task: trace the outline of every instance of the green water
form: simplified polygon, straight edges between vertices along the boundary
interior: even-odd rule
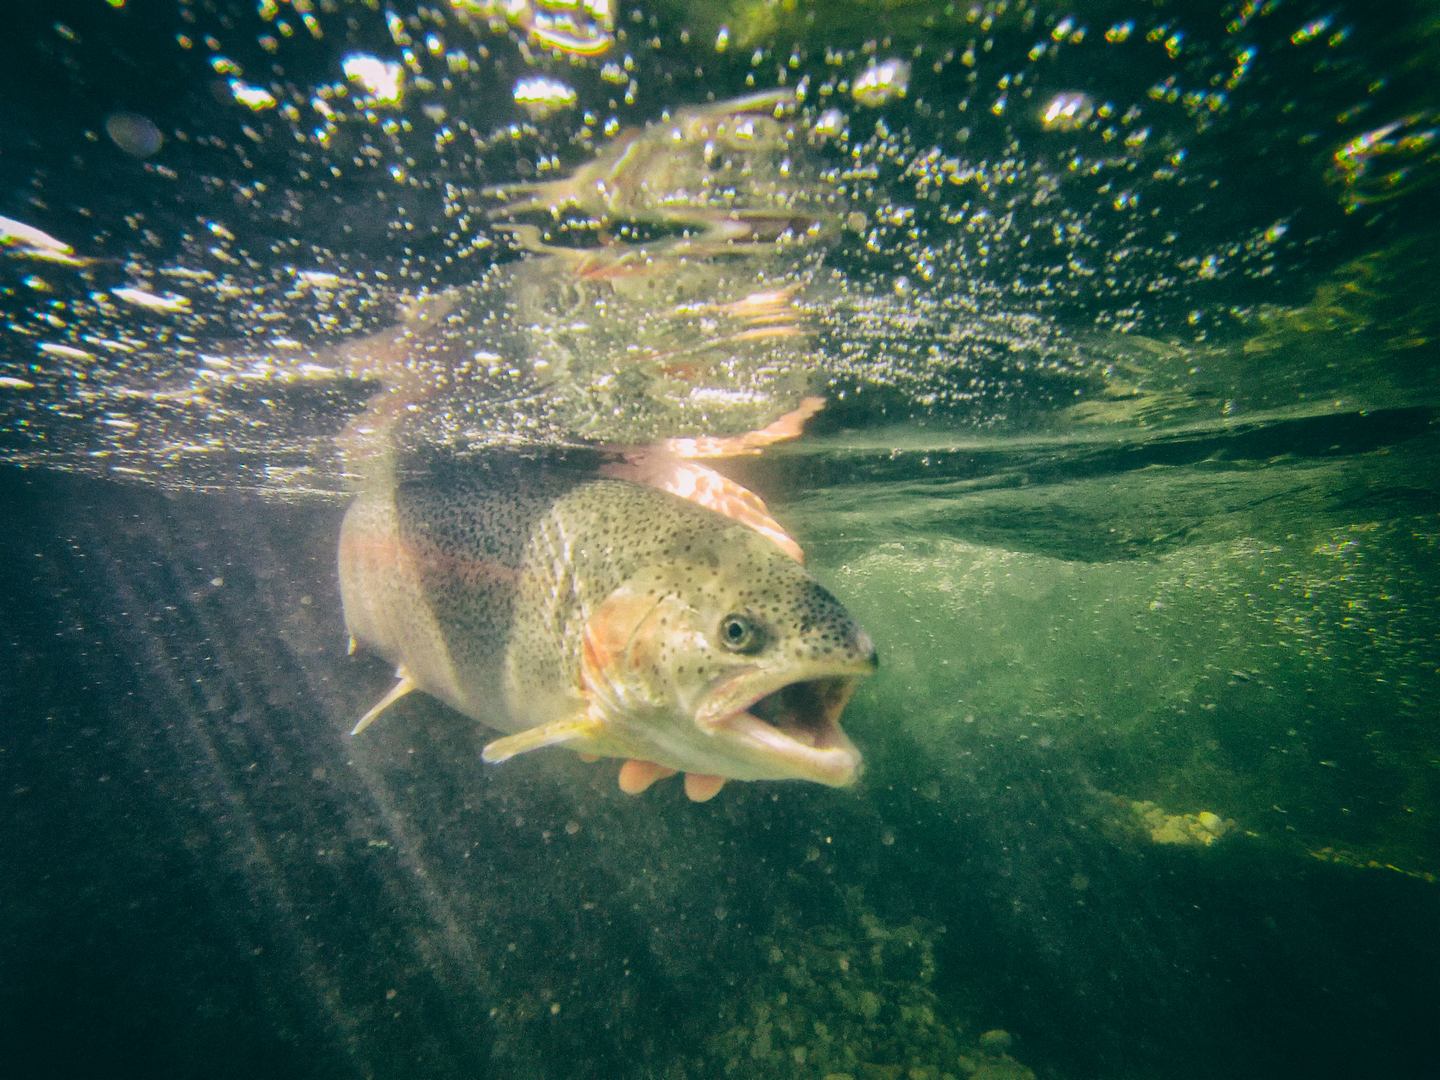
[[[1440,1067],[1440,487],[1434,5],[926,3],[547,6],[75,2],[21,6],[4,79],[0,403],[0,1073],[11,1076],[790,1078],[873,1080],[1433,1076]],[[553,750],[483,767],[485,728],[415,694],[357,741],[347,731],[391,680],[378,660],[345,656],[333,547],[349,489],[368,462],[356,429],[392,418],[412,459],[610,446],[758,428],[809,392],[827,399],[802,438],[716,465],[764,496],[881,653],[844,719],[867,764],[855,789],[740,783],[695,806],[670,782],[632,800],[617,791],[613,767]],[[540,239],[513,231],[493,187],[570,176],[655,121],[662,152],[611,204],[516,212]],[[803,87],[718,155],[664,133],[676,114],[714,125],[728,98]],[[356,53],[401,65],[405,95],[391,104],[341,64]],[[520,104],[516,81],[540,73],[576,94],[547,117]],[[853,90],[883,60],[909,61],[904,93]],[[717,206],[751,230],[740,242],[717,229]],[[1084,115],[1073,123],[1044,118],[1063,99]]]
[[[813,474],[802,495],[775,508],[809,544],[812,564],[881,644],[882,670],[852,702],[846,725],[868,764],[855,790],[737,784],[700,806],[665,784],[634,801],[617,793],[612,768],[553,752],[482,768],[483,729],[427,699],[409,701],[358,743],[344,733],[388,681],[380,664],[344,658],[331,560],[339,507],[287,507],[219,494],[167,497],[85,481],[7,477],[6,606],[7,1003],[27,1075],[83,1075],[118,1055],[160,1076],[276,1070],[285,1075],[756,1076],[1425,1076],[1433,1047],[1436,793],[1436,543],[1430,418],[1383,414],[1276,425],[1262,433],[1100,448],[1044,444],[898,457],[795,451],[769,462],[777,486]]]

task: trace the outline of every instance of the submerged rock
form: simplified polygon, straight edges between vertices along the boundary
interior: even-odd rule
[[[819,928],[783,922],[757,945],[765,967],[727,1002],[695,1074],[768,1078],[793,1077],[801,1065],[807,1074],[836,1080],[958,1080],[961,1076],[1031,1077],[1031,1071],[1005,1055],[992,1030],[976,1046],[966,1038],[966,1025],[931,988],[936,972],[935,946],[944,928],[918,918],[905,923],[887,923],[865,908],[859,889],[847,893],[847,918]]]
[[[1120,801],[1122,805],[1121,817],[1130,816],[1132,823],[1142,829],[1153,843],[1196,846],[1210,846],[1236,829],[1236,821],[1223,818],[1212,811],[1204,810],[1194,813],[1169,813],[1157,804],[1146,800]]]
[[[1013,1036],[1008,1032],[1002,1029],[990,1029],[980,1035],[978,1041],[980,1047],[988,1052],[997,1053],[1002,1053],[1010,1049],[1013,1043]]]

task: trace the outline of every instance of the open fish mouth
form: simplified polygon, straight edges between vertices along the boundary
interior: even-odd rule
[[[763,761],[772,778],[803,779],[841,788],[855,782],[862,756],[839,725],[839,718],[856,687],[857,674],[829,675],[766,686],[753,683],[753,672],[742,690],[739,676],[726,681],[702,707],[696,719],[713,734],[725,736],[754,761]]]

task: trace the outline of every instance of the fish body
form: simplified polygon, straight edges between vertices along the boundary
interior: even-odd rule
[[[875,669],[875,648],[841,604],[772,539],[726,516],[645,484],[517,466],[391,484],[360,494],[346,515],[338,552],[345,617],[353,639],[395,663],[401,682],[361,724],[411,688],[426,691],[462,713],[509,734],[486,748],[487,761],[549,744],[693,775],[744,780],[803,779],[840,787],[856,779],[861,757],[836,722],[859,677]]]

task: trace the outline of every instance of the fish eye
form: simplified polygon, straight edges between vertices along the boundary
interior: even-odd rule
[[[765,635],[761,626],[753,619],[747,615],[739,613],[732,613],[725,616],[720,622],[720,642],[729,651],[745,654],[757,652],[765,643]]]

